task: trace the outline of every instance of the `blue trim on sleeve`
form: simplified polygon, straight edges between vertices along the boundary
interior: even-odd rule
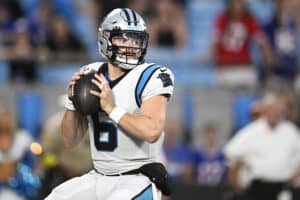
[[[141,105],[142,101],[141,97],[145,87],[153,74],[156,70],[160,68],[160,66],[156,64],[153,64],[146,68],[142,73],[138,81],[135,91],[135,96],[136,102],[139,108]]]

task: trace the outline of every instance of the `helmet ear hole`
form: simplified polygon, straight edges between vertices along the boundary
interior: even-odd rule
[[[131,69],[138,65],[143,63],[147,51],[148,41],[148,35],[146,26],[144,21],[140,15],[131,9],[126,8],[124,9],[115,9],[108,14],[104,19],[99,29],[98,37],[99,51],[103,57],[109,60],[113,64],[121,68],[126,69]],[[134,42],[130,45],[137,45],[137,47],[135,46],[120,45],[116,46],[112,44],[112,38],[118,34],[121,36],[133,36],[131,38]],[[137,52],[136,55],[131,55],[135,53],[133,52]],[[123,52],[124,48],[126,49],[125,53]]]

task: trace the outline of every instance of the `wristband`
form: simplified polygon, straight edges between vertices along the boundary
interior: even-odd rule
[[[72,101],[70,98],[66,98],[65,104],[65,108],[68,110],[75,111],[76,110]]]
[[[119,123],[120,119],[127,113],[127,111],[119,107],[115,107],[109,115],[110,118],[117,123]]]

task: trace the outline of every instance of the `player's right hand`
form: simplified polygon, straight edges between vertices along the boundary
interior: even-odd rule
[[[77,80],[79,80],[81,76],[85,74],[85,72],[81,71],[77,72],[72,76],[72,77],[68,85],[68,95],[69,99],[71,97],[73,97],[73,88]]]
[[[94,84],[98,87],[100,92],[92,90],[89,92],[92,94],[98,97],[99,97],[101,109],[102,108],[107,114],[111,113],[111,112],[115,106],[116,106],[114,102],[113,95],[112,91],[107,80],[103,74],[97,75],[99,74],[95,73],[94,78],[93,80],[92,78],[92,83]]]

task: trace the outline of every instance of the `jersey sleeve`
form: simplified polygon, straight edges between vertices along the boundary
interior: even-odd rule
[[[247,23],[248,23],[248,27],[251,37],[253,37],[259,44],[264,42],[265,40],[266,42],[266,37],[264,32],[260,25],[255,19],[255,18],[251,16],[250,18],[249,16]]]
[[[154,96],[161,95],[166,95],[169,97],[171,97],[173,93],[174,75],[171,70],[165,67],[159,67],[152,75],[146,85],[141,97],[142,97],[142,102]]]
[[[233,163],[236,159],[243,158],[247,153],[248,144],[250,140],[249,139],[249,135],[248,131],[244,130],[240,130],[225,146],[224,151],[225,156],[229,162],[229,165]]]

